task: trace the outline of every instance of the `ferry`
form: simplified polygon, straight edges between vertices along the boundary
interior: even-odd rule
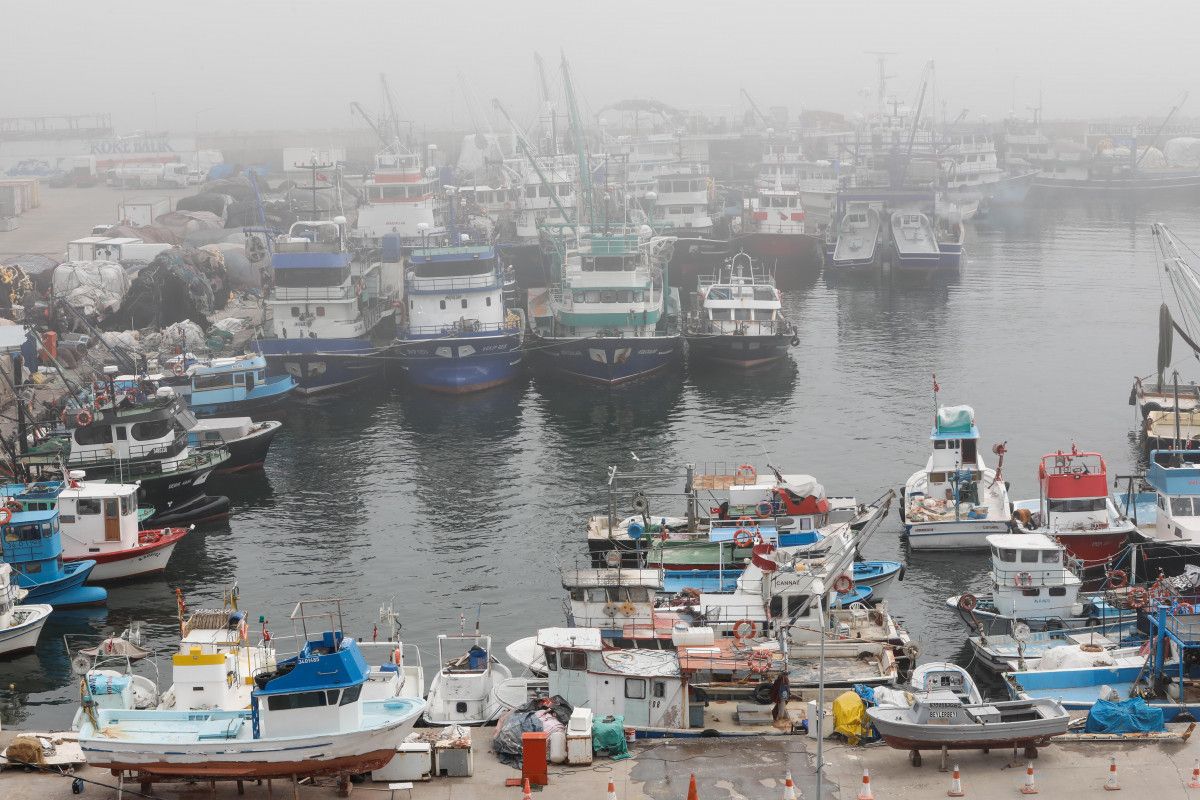
[[[411,252],[405,282],[407,320],[400,330],[393,349],[408,380],[417,387],[437,392],[466,393],[483,390],[514,380],[521,366],[524,323],[521,310],[508,307],[505,289],[505,272],[493,246],[462,244],[454,246],[416,249]]]
[[[1134,524],[1120,512],[1109,496],[1107,466],[1099,453],[1081,452],[1073,445],[1070,452],[1059,451],[1042,457],[1038,472],[1040,495],[1038,499],[1014,502],[1014,526],[1019,533],[1041,533],[1051,536],[1066,548],[1067,554],[1085,569],[1111,564],[1124,549],[1128,540],[1137,532]]]
[[[1007,488],[999,472],[986,466],[978,449],[979,431],[975,424],[974,410],[968,406],[938,407],[931,433],[932,451],[925,467],[910,476],[902,491],[901,516],[909,546],[912,550],[986,548],[989,535],[1008,532],[1012,511]],[[1003,445],[997,445],[993,452],[1003,456]]]
[[[572,247],[565,248],[560,285],[549,290],[530,290],[531,347],[547,367],[562,375],[611,386],[662,371],[679,361],[684,347],[677,323],[679,312],[678,298],[668,289],[666,267],[675,238],[655,236],[648,226],[582,234]]]
[[[789,346],[799,345],[796,327],[782,315],[782,296],[771,277],[757,270],[750,256],[744,252],[738,252],[718,275],[700,277],[696,296],[698,311],[685,322],[685,337],[690,358],[702,359],[739,367],[760,366],[786,358]]]

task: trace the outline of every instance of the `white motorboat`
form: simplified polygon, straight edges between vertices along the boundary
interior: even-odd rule
[[[53,608],[49,604],[26,605],[17,605],[28,593],[17,585],[11,565],[0,561],[0,656],[7,656],[34,649],[42,629]]]
[[[370,675],[363,689],[363,700],[384,700],[393,697],[407,697],[420,699],[425,696],[425,685],[424,672],[419,650],[415,645],[405,644],[398,639],[400,625],[398,616],[390,602],[380,608],[379,621],[387,625],[387,638],[383,641],[377,640],[378,626],[370,642],[362,641],[358,642],[359,649],[370,666]]]
[[[424,721],[431,725],[483,725],[495,719],[503,709],[492,701],[494,687],[512,677],[510,670],[492,656],[491,636],[476,634],[438,635],[439,670],[431,681],[423,715]],[[465,652],[453,658],[447,658],[446,649],[451,646],[463,648]]]
[[[950,662],[931,662],[916,666],[909,681],[915,693],[951,692],[964,703],[976,705],[983,704],[984,700],[975,682],[964,668]]]
[[[937,550],[985,548],[990,535],[1009,531],[1012,511],[1007,488],[1000,475],[1000,466],[995,470],[987,467],[978,451],[979,434],[973,408],[965,406],[938,407],[930,437],[933,449],[925,467],[909,476],[904,488],[901,510],[907,542],[912,550],[931,549]],[[993,449],[1000,456],[1004,452],[1002,444]]]

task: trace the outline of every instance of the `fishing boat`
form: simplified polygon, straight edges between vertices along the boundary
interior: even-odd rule
[[[675,171],[657,175],[654,193],[646,195],[646,200],[653,202],[652,217],[654,226],[665,233],[685,237],[705,237],[712,232],[713,222],[709,207],[713,199],[713,179],[704,173],[702,164],[691,164],[689,171],[682,171],[677,164]]]
[[[1131,536],[1136,535],[1136,526],[1119,512],[1109,495],[1107,466],[1099,453],[1081,452],[1073,445],[1069,453],[1059,451],[1042,457],[1038,472],[1040,492],[1038,499],[1014,502],[1014,525],[1017,532],[1047,534],[1064,546],[1068,557],[1077,561],[1084,570],[1110,564],[1124,549]]]
[[[982,705],[984,700],[975,682],[964,668],[948,662],[930,662],[916,666],[909,681],[914,692],[930,694],[937,692],[949,692],[965,704],[974,705]]]
[[[268,369],[266,358],[257,353],[248,353],[240,356],[205,359],[197,359],[189,354],[182,354],[166,361],[164,365],[171,375],[161,378],[161,384],[172,386],[184,399],[195,416],[202,417],[221,415],[257,416],[279,408],[292,398],[298,386],[295,377],[289,374],[272,374]],[[155,380],[157,376],[150,376],[150,380]]]
[[[65,634],[63,638],[66,651],[71,657],[71,669],[80,680],[81,695],[92,708],[135,709],[156,708],[160,699],[157,667],[153,651],[142,648],[141,623],[135,622],[119,635],[111,634],[84,645],[79,634]],[[71,730],[77,731],[82,723],[85,709],[82,703],[72,721]]]
[[[1144,480],[1151,491],[1134,492],[1131,479],[1130,491],[1114,495],[1120,512],[1131,517],[1140,535],[1131,549],[1129,570],[1131,582],[1154,581],[1159,575],[1174,576],[1182,575],[1188,566],[1200,564],[1200,488],[1200,449],[1153,450],[1150,454]]]
[[[400,327],[393,349],[409,382],[421,388],[445,393],[466,393],[484,390],[513,380],[520,370],[524,324],[521,310],[509,306],[505,290],[505,271],[493,246],[461,244],[446,247],[413,249],[409,257],[409,267],[405,276],[407,322]]]
[[[18,585],[18,581],[10,564],[0,561],[0,657],[8,657],[33,649],[36,645],[42,629],[53,609],[50,604],[22,604],[28,593]]]
[[[965,406],[938,407],[930,437],[933,449],[925,467],[908,478],[902,493],[901,514],[909,547],[915,550],[984,548],[989,536],[1009,530],[1012,512],[1006,484],[1001,477],[1002,461],[995,470],[986,466],[978,449],[979,434],[973,408]],[[994,452],[1003,457],[1003,445],[997,445]],[[934,379],[935,398],[940,388]]]
[[[122,393],[114,387],[116,367],[105,367],[110,379],[96,399],[93,409],[80,409],[73,417],[65,411],[63,421],[74,425],[63,434],[51,436],[35,444],[20,458],[32,467],[60,475],[63,463],[70,469],[84,469],[91,480],[113,480],[138,483],[138,501],[155,508],[158,525],[174,525],[184,521],[200,522],[228,516],[228,497],[204,495],[205,484],[211,473],[229,459],[229,452],[222,447],[193,452],[188,443],[187,432],[197,421],[181,398],[169,387],[160,387],[151,397],[134,390]]]
[[[1037,748],[1048,744],[1054,736],[1065,734],[1072,718],[1063,705],[1053,699],[1021,700],[986,703],[968,703],[952,690],[937,690],[916,695],[912,707],[876,706],[867,708],[867,714],[878,733],[890,747],[910,751],[910,758],[915,767],[921,764],[920,750],[981,750],[1024,747],[1027,757],[1035,757]]]
[[[783,316],[781,296],[772,277],[756,270],[752,259],[744,252],[738,252],[718,275],[699,277],[696,297],[697,311],[685,321],[685,337],[690,358],[703,359],[738,367],[754,367],[774,362],[786,357],[788,346],[796,346],[799,342],[795,326]]]
[[[420,155],[409,151],[396,135],[390,146],[375,154],[374,168],[362,185],[363,202],[358,209],[355,235],[373,241],[378,241],[389,235],[398,236],[401,244],[408,247],[425,246],[432,239],[442,238],[446,231],[446,204],[435,169],[424,170]]]
[[[221,449],[229,453],[229,458],[220,464],[216,471],[219,475],[263,468],[273,439],[282,427],[282,423],[274,420],[255,421],[249,416],[236,417],[209,417],[199,420],[187,431],[190,448],[200,452],[211,448]]]
[[[894,259],[893,268],[898,273],[934,270],[941,265],[941,253],[933,223],[928,216],[918,211],[896,211],[891,214],[890,231]]]
[[[1013,634],[974,635],[968,638],[973,654],[973,661],[995,672],[1013,671],[1036,668],[1043,654],[1051,650],[1065,646],[1088,647],[1097,646],[1106,652],[1124,646],[1131,640],[1139,644],[1145,639],[1138,635],[1136,627],[1137,611],[1132,611],[1123,618],[1078,628],[1032,631],[1026,626],[1017,625]]]
[[[267,336],[253,345],[265,358],[272,373],[293,375],[301,395],[310,395],[351,386],[383,373],[385,342],[390,342],[394,328],[393,298],[399,287],[399,264],[356,261],[351,251],[344,216],[332,219],[294,222],[287,233],[276,238],[272,244],[273,281],[264,300],[267,316]],[[385,269],[397,274],[384,276]]]
[[[1052,538],[1040,533],[988,535],[987,542],[991,552],[991,592],[980,596],[966,593],[948,598],[947,604],[956,610],[965,624],[973,630],[982,630],[986,635],[1011,633],[1015,624],[1024,623],[1034,630],[1053,628],[1083,627],[1089,620],[1104,621],[1117,611],[1099,598],[1091,598],[1084,602],[1079,599],[1081,579],[1065,565],[1065,548]]]
[[[363,691],[363,700],[380,700],[395,696],[423,699],[426,693],[424,672],[419,650],[415,645],[403,643],[398,637],[400,626],[399,617],[390,601],[380,608],[379,621],[386,626],[386,638],[380,641],[378,625],[374,629],[371,641],[358,641],[359,648],[371,668],[371,675]]]
[[[635,227],[614,226],[603,232],[584,233],[563,254],[559,286],[548,290],[529,290],[529,311],[532,327],[529,343],[544,365],[557,373],[605,385],[615,385],[665,370],[680,359],[683,349],[678,326],[679,308],[677,298],[668,287],[666,271],[675,237],[654,236],[649,226]]]
[[[136,485],[87,480],[84,470],[71,470],[66,481],[44,481],[28,484],[10,484],[0,489],[7,501],[28,512],[58,511],[63,545],[62,559],[67,564],[91,561],[95,565],[90,574],[91,582],[104,582],[122,580],[163,571],[177,545],[190,531],[191,527],[141,529]]]
[[[225,710],[180,710],[87,708],[79,732],[79,743],[90,766],[118,771],[126,770],[152,777],[238,778],[294,778],[332,774],[346,776],[381,768],[394,756],[396,748],[424,709],[423,701],[407,697],[368,702],[361,697],[371,671],[355,641],[342,633],[340,610],[319,617],[333,618],[337,626],[309,633],[318,616],[299,604],[291,616],[301,629],[299,652],[278,661],[273,669],[254,674],[249,709]]]
[[[504,708],[491,702],[495,686],[512,677],[510,670],[492,655],[491,636],[479,634],[478,629],[474,635],[462,633],[455,635],[439,634],[438,641],[439,669],[430,683],[422,718],[429,725],[484,725],[496,718]],[[446,651],[448,647],[463,648],[466,652],[450,658]]]
[[[826,257],[827,274],[834,276],[872,273],[880,267],[882,222],[879,211],[870,204],[863,202],[850,202],[838,224],[832,247],[827,248]]]
[[[32,602],[49,604],[58,609],[65,608],[104,605],[109,594],[102,587],[84,586],[96,564],[93,559],[64,563],[58,510],[28,511],[14,511],[5,507],[0,509],[0,536],[3,559],[11,568],[15,575],[18,587],[26,591],[26,598]]]
[[[806,229],[809,223],[800,191],[772,183],[770,188],[760,188],[745,205],[740,222],[740,237],[735,238],[736,245],[758,260],[775,265],[783,280],[819,259],[818,239]]]

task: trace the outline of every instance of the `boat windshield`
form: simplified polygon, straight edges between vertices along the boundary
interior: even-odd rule
[[[1170,497],[1171,513],[1175,516],[1191,516],[1200,515],[1197,510],[1200,509],[1200,497],[1183,496],[1183,497]]]

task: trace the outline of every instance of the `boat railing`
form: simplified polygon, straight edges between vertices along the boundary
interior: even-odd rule
[[[519,317],[496,322],[483,322],[472,319],[463,319],[448,325],[414,325],[404,326],[399,330],[403,334],[418,336],[442,336],[451,337],[458,334],[469,333],[510,332],[519,331],[521,327]]]
[[[1003,588],[1028,589],[1047,587],[1065,587],[1069,585],[1078,585],[1079,579],[1063,565],[1047,565],[1038,563],[1002,565],[993,559],[993,577],[998,586]]]
[[[695,333],[701,334],[743,336],[786,335],[792,332],[792,325],[786,319],[762,320],[710,320],[701,318],[692,322],[690,326]]]
[[[446,292],[455,291],[492,289],[500,287],[502,280],[499,271],[493,270],[488,273],[462,276],[421,277],[410,272],[405,275],[405,285],[410,291],[423,292]]]
[[[338,253],[343,251],[340,241],[316,242],[307,240],[299,241],[292,240],[288,242],[287,237],[281,237],[274,242],[274,248],[277,253]]]
[[[273,287],[271,300],[277,301],[316,300],[327,300],[350,299],[352,295],[352,291],[348,284],[340,284],[336,286],[310,287],[283,287],[277,286]]]

